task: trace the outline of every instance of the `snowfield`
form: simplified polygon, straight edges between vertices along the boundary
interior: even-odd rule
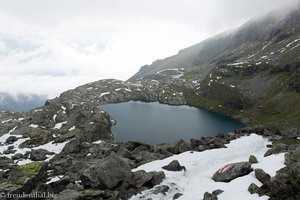
[[[216,171],[227,164],[244,161],[248,161],[250,155],[255,155],[259,163],[251,165],[253,169],[257,168],[261,168],[272,176],[274,176],[277,170],[285,166],[284,163],[284,153],[273,155],[266,157],[263,156],[268,149],[266,145],[271,143],[270,141],[256,134],[249,135],[230,142],[227,146],[227,148],[208,150],[203,152],[187,152],[164,159],[151,162],[143,165],[133,170],[134,171],[140,170],[151,171],[164,171],[166,175],[166,179],[159,185],[168,185],[170,189],[164,196],[162,193],[156,195],[152,193],[153,189],[144,191],[140,194],[132,197],[131,200],[146,199],[151,198],[154,200],[164,200],[173,199],[173,195],[177,193],[182,193],[183,195],[177,199],[182,200],[202,199],[205,192],[211,192],[217,189],[225,190],[218,197],[219,200],[230,200],[234,199],[253,200],[257,199],[262,200],[266,200],[270,197],[265,196],[260,197],[256,194],[251,195],[248,191],[248,187],[252,182],[259,186],[263,185],[255,178],[254,172],[252,172],[248,175],[235,179],[228,183],[216,182],[211,179],[211,178]],[[178,160],[180,164],[186,167],[186,172],[182,171],[178,172],[172,172],[164,170],[161,167],[168,164],[173,160]]]

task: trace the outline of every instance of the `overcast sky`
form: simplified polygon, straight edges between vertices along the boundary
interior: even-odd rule
[[[25,93],[45,94],[52,98],[64,91],[85,83],[106,78],[113,78],[125,80],[132,76],[142,65],[149,64],[156,60],[176,54],[179,50],[197,43],[208,37],[228,29],[239,26],[251,18],[265,14],[272,10],[299,0],[150,0],[4,0],[0,0],[0,92],[8,92],[12,94]]]

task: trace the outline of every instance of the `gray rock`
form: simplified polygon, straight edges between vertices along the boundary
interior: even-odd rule
[[[15,162],[11,159],[6,157],[0,157],[0,168],[4,170],[9,169],[14,163]]]
[[[154,194],[158,194],[163,193],[161,194],[166,195],[166,191],[167,193],[169,189],[169,186],[165,185],[163,185],[155,187],[153,191],[151,192]]]
[[[132,153],[133,158],[138,162],[137,165],[141,165],[152,161],[161,159],[165,158],[165,156],[158,153],[151,152],[147,151],[137,151],[134,153]]]
[[[130,178],[129,184],[135,188],[140,188],[145,184],[150,181],[153,177],[153,174],[145,172],[144,170],[140,170],[135,172],[132,174],[131,180]]]
[[[78,200],[82,199],[81,196],[82,196],[81,192],[75,190],[67,189],[63,191],[57,195],[54,199],[55,200]]]
[[[3,154],[12,154],[16,152],[16,150],[14,149],[9,148],[7,149],[4,151],[3,150]]]
[[[248,188],[248,190],[250,193],[251,194],[257,193],[257,192],[259,188],[256,184],[252,183],[251,183]]]
[[[181,153],[191,150],[191,148],[184,140],[180,139],[177,143],[176,141],[175,148],[175,154]]]
[[[94,188],[106,189],[110,189],[116,186],[126,178],[128,178],[132,176],[131,169],[127,162],[125,162],[122,158],[118,156],[113,152],[108,156],[108,157],[101,160],[98,164],[91,167],[82,173],[81,177],[81,181],[84,187],[87,188],[91,187]]]
[[[288,145],[280,143],[273,145],[272,148],[267,151],[264,155],[265,157],[270,155],[275,154],[286,152],[287,152],[288,148]]]
[[[212,194],[208,192],[205,192],[204,195],[203,200],[218,200],[217,196]]]
[[[133,141],[129,141],[125,143],[125,148],[126,148],[130,151],[136,150],[134,149],[138,147],[140,146],[143,146],[147,148],[148,149],[150,149],[150,145],[140,142]]]
[[[238,177],[240,177],[249,174],[252,170],[250,162],[240,162],[238,163],[234,163],[226,165],[214,173],[212,179],[217,182],[229,182],[234,179]]]
[[[124,147],[123,146],[119,148],[121,149],[118,150],[117,155],[118,155],[125,158],[132,159],[133,159],[133,157],[130,151]]]
[[[215,190],[211,193],[216,196],[217,196],[224,192],[223,190],[219,189]]]
[[[286,138],[295,138],[295,139],[300,136],[299,132],[297,128],[289,127],[282,131],[282,136],[284,136]]]
[[[18,140],[19,139],[15,136],[11,136],[6,139],[6,144],[12,144]]]
[[[152,149],[153,149],[153,152],[161,154],[167,157],[168,157],[174,154],[175,153],[175,149],[174,145],[168,144],[160,144],[158,145],[154,145]]]
[[[249,161],[251,164],[258,163],[258,162],[257,158],[253,155],[250,155],[249,160]]]
[[[191,144],[191,148],[195,150],[197,149],[194,149],[200,145],[203,145],[205,143],[201,140],[197,139],[190,139]]]
[[[176,193],[175,195],[174,193],[173,200],[180,198],[183,194],[181,193]]]
[[[19,153],[18,153],[12,156],[13,161],[14,160],[18,160],[22,158],[23,158],[23,154]]]
[[[228,142],[226,140],[222,141],[219,139],[213,139],[208,142],[209,147],[213,149],[214,148],[225,148],[227,147],[223,144]]]
[[[155,171],[151,171],[153,172],[148,172],[150,173],[154,176],[153,177],[151,181],[152,185],[152,186],[160,184],[165,178],[165,173],[162,171],[157,172]]]
[[[204,151],[210,148],[206,145],[199,145],[199,146],[195,148],[195,150],[201,152],[202,151]]]
[[[29,158],[33,161],[42,161],[46,159],[47,159],[47,155],[50,155],[54,153],[47,151],[49,150],[41,149],[32,149],[30,153],[30,154]]]
[[[300,162],[300,148],[297,148],[296,150],[289,152],[291,153],[285,154],[285,164],[289,165],[296,162]]]
[[[184,171],[186,170],[184,166],[181,166],[177,160],[175,160],[171,161],[168,165],[161,167],[164,169],[170,171],[179,171],[184,170]]]
[[[260,182],[264,184],[265,183],[269,182],[271,177],[270,175],[266,173],[263,169],[255,169],[255,176]]]

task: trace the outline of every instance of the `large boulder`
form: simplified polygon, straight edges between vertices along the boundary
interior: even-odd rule
[[[91,167],[82,173],[81,177],[81,181],[84,187],[87,188],[91,187],[93,188],[110,189],[115,187],[116,186],[126,178],[130,178],[132,176],[131,169],[128,163],[123,159],[117,155],[113,152],[109,155],[109,156],[101,160],[98,164]]]
[[[212,179],[217,182],[229,182],[234,179],[248,174],[253,170],[251,167],[251,163],[249,162],[238,162],[240,163],[235,163],[229,164],[224,166],[214,173]]]
[[[33,161],[42,161],[46,159],[47,159],[47,155],[53,155],[54,153],[47,151],[49,150],[41,149],[34,149],[32,150],[31,150],[29,158]]]

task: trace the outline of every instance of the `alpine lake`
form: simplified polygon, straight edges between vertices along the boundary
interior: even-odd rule
[[[219,133],[227,134],[227,133],[245,126],[244,124],[230,117],[222,115],[203,109],[187,106],[173,106],[162,104],[156,102],[146,103],[138,101],[131,101],[122,103],[101,105],[100,107],[111,115],[111,117],[117,121],[117,124],[112,127],[112,131],[117,142],[136,141],[142,142],[150,144],[171,143],[181,139],[188,141],[192,138],[199,138],[202,136],[215,136]]]

